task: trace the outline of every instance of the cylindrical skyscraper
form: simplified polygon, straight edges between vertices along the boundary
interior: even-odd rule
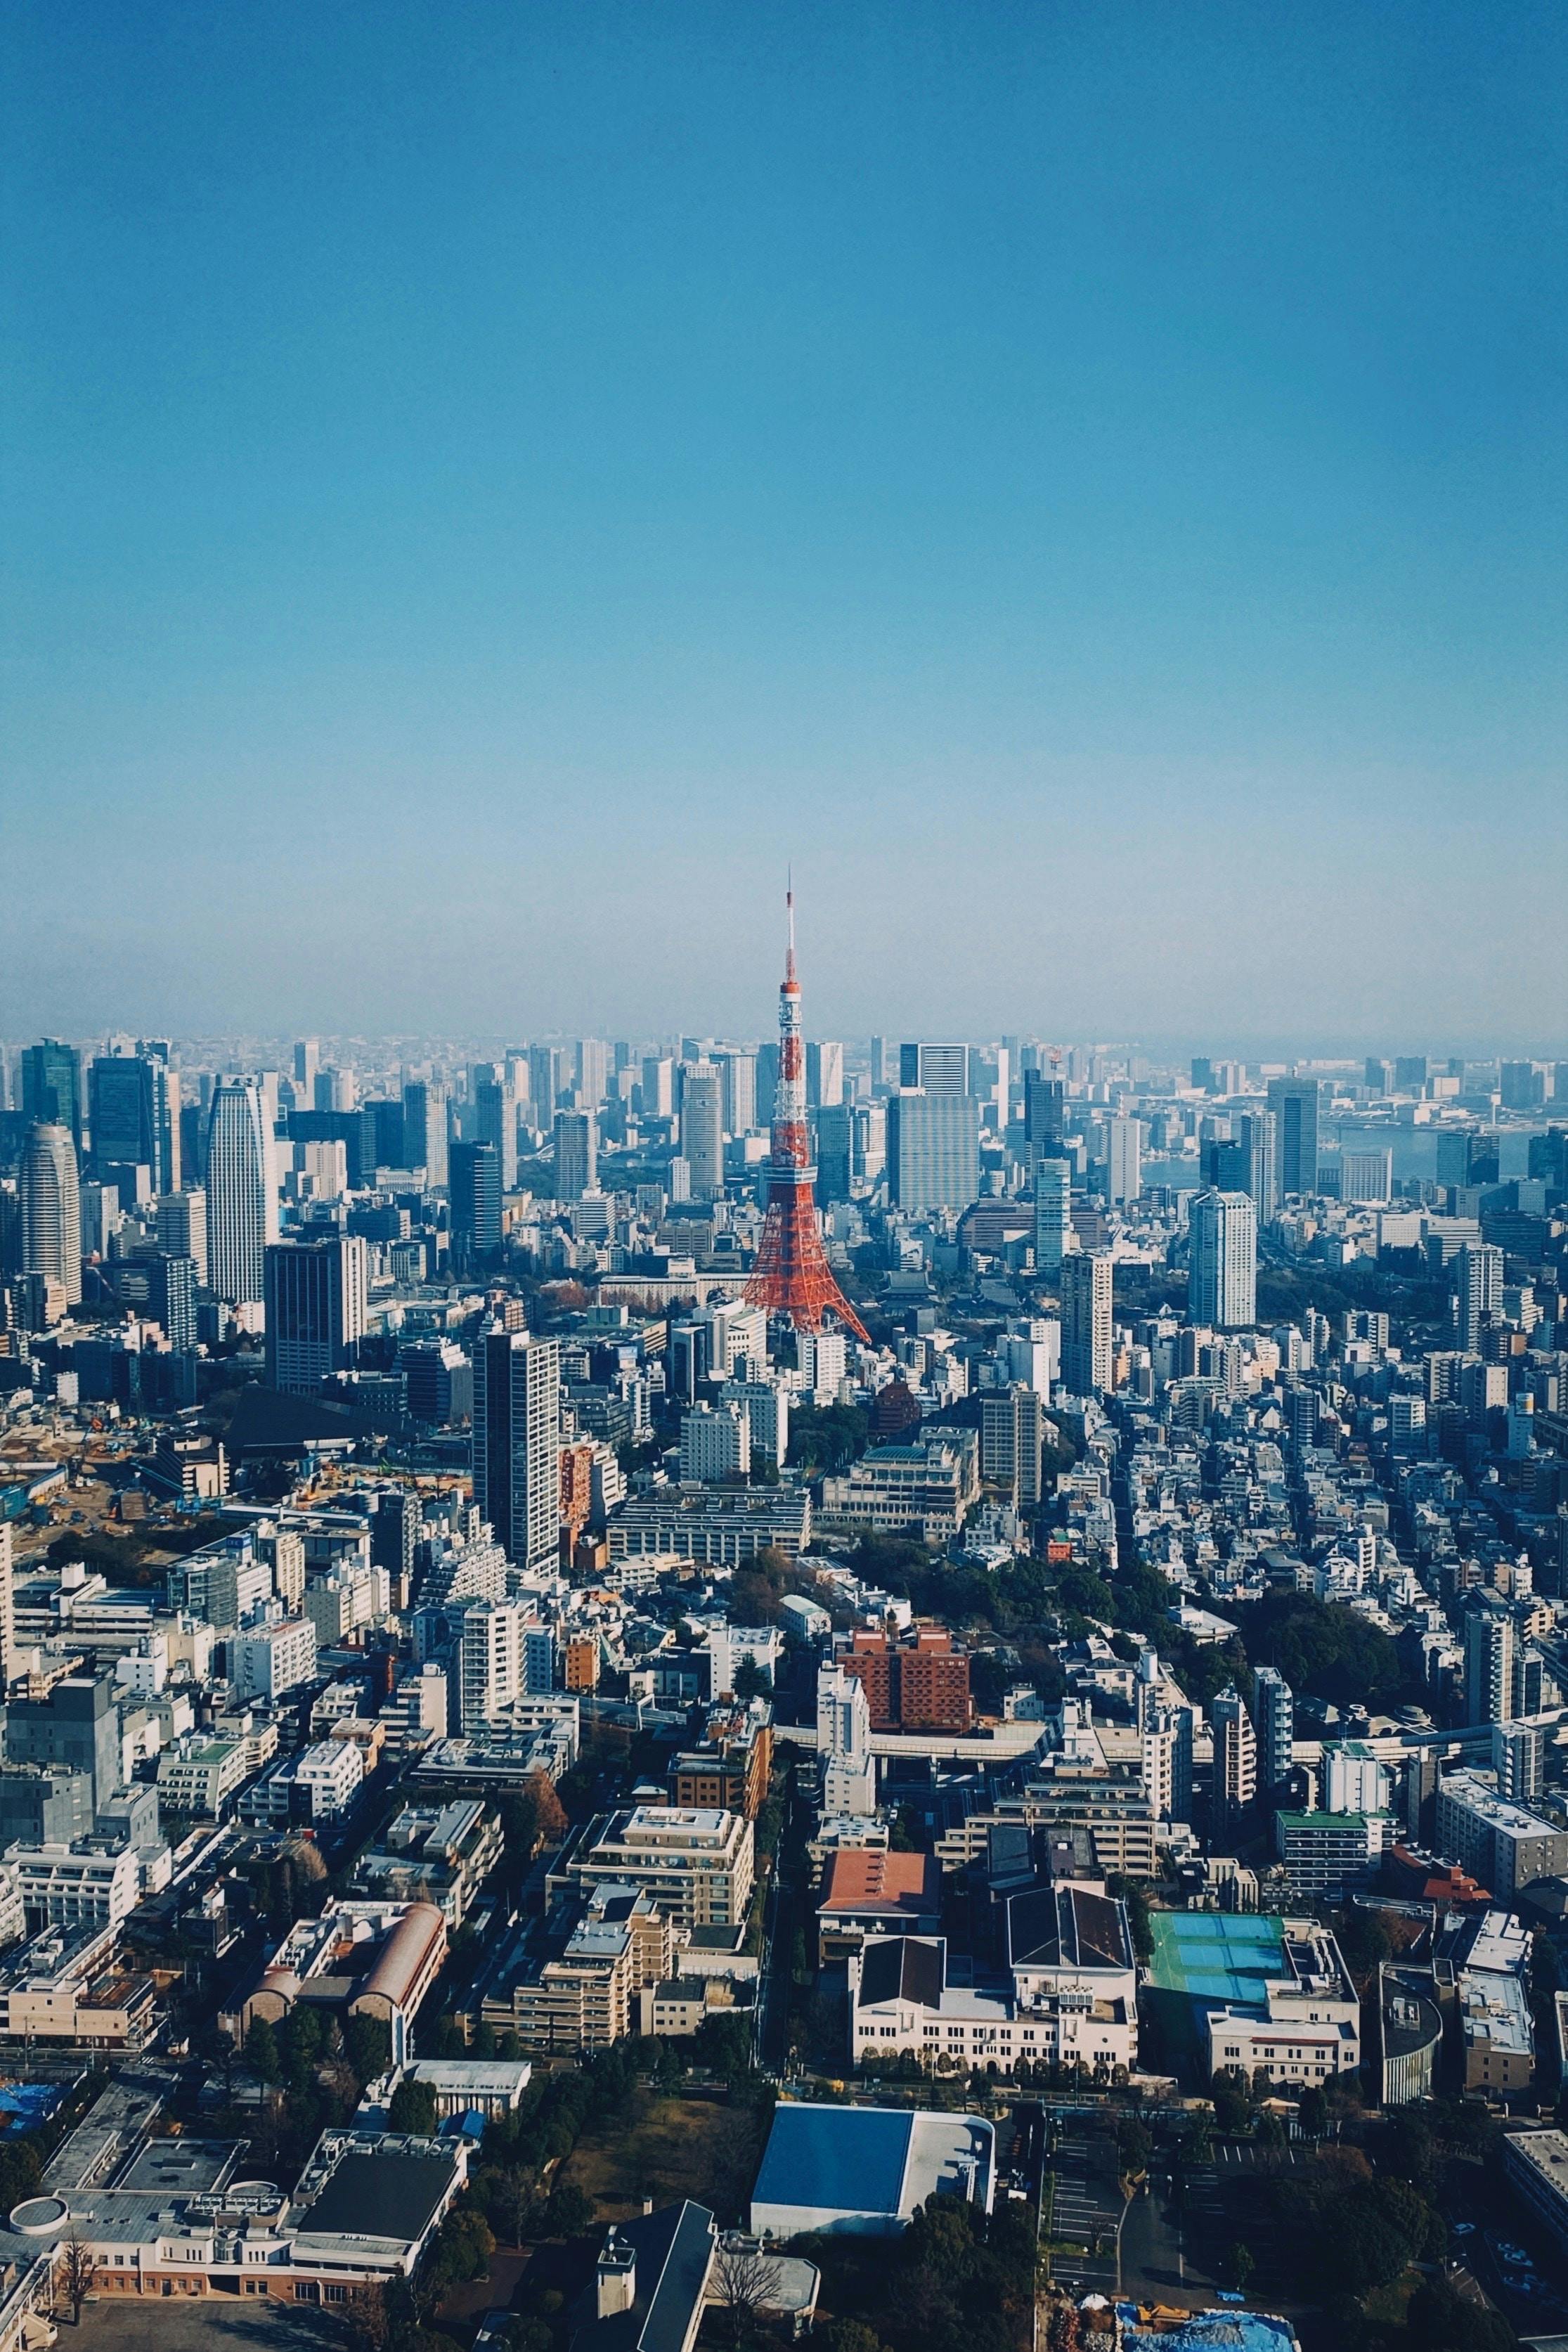
[[[79,1305],[82,1297],[80,1212],[77,1157],[69,1128],[62,1123],[36,1123],[27,1134],[19,1171],[19,1209],[22,1270],[60,1283],[68,1305]]]

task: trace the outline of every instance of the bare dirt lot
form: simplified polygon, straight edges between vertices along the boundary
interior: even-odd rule
[[[321,2310],[263,2299],[243,2301],[221,2294],[198,2297],[106,2297],[84,2306],[79,2327],[64,2316],[58,2327],[58,2352],[326,2352],[341,2342],[341,2332]]]

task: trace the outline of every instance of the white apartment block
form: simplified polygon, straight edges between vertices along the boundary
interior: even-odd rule
[[[585,1890],[611,1878],[649,1894],[666,1917],[683,1927],[737,1926],[745,1920],[755,1878],[753,1824],[743,1816],[718,1809],[685,1809],[647,1804],[599,1817],[567,1864],[566,1879]]]
[[[316,1626],[307,1617],[295,1617],[238,1634],[229,1644],[230,1679],[237,1700],[276,1699],[289,1690],[316,1678],[318,1641]]]
[[[135,1907],[141,1891],[139,1857],[132,1847],[105,1850],[95,1841],[74,1843],[52,1843],[31,1847],[16,1844],[8,1848],[5,1859],[15,1876],[29,1920],[43,1926],[116,1926]]]

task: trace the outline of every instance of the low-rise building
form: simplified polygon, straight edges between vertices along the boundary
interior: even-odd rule
[[[68,1843],[10,1846],[4,1857],[15,1878],[29,1924],[35,1927],[116,1927],[134,1908],[141,1895],[141,1867],[134,1848],[95,1837]]]
[[[494,2029],[515,2032],[524,2048],[542,2053],[572,2054],[608,2048],[632,2032],[638,2023],[638,1995],[671,1976],[676,1944],[669,1919],[646,1890],[607,1881],[594,1887],[583,1910],[537,1971],[485,2000],[483,2017]]]
[[[26,2047],[133,2053],[144,2046],[152,2031],[155,1993],[154,1979],[144,1971],[126,1968],[118,1958],[119,1924],[85,1925],[75,1927],[49,1927],[0,1961],[0,2040]]]
[[[1558,2129],[1529,2129],[1506,2132],[1502,2142],[1504,2168],[1510,2181],[1564,2252],[1568,2252],[1568,2136]]]
[[[995,2190],[995,2129],[988,2121],[971,2115],[783,2102],[776,2107],[749,2210],[750,2229],[758,2239],[780,2242],[802,2234],[899,2234],[931,2196],[941,2193],[990,2212]]]
[[[240,2040],[256,2018],[278,2023],[299,2000],[348,2015],[367,2014],[388,2023],[393,2063],[401,2065],[407,2059],[409,2028],[446,1958],[447,1935],[441,1911],[430,1904],[342,1902],[329,1905],[319,1918],[298,1920],[225,2022]]]
[[[824,1966],[845,1960],[874,1937],[891,1936],[936,1937],[941,1927],[942,1894],[940,1868],[934,1856],[858,1847],[840,1849],[832,1853],[817,1914],[819,1957]]]
[[[719,1809],[741,1813],[755,1822],[768,1791],[773,1751],[772,1706],[759,1696],[747,1702],[720,1701],[707,1709],[697,1741],[674,1754],[666,1771],[671,1803],[680,1809]]]
[[[238,1738],[209,1738],[191,1733],[161,1752],[158,1764],[158,1790],[162,1807],[169,1812],[198,1820],[222,1820],[251,1771],[245,1741]]]
[[[481,1885],[502,1856],[503,1836],[499,1818],[476,1799],[455,1799],[443,1805],[406,1805],[385,1829],[377,1845],[361,1855],[354,1873],[354,1891],[372,1899],[432,1902],[441,1910],[451,1932],[460,1927]]]

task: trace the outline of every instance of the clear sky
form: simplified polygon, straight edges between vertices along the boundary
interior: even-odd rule
[[[765,1031],[772,1018],[784,863],[794,856],[810,1029],[1185,1040],[1202,1045],[1567,1047],[1568,16],[1557,0],[1204,5],[741,0],[12,0],[1,106],[0,1030]]]

